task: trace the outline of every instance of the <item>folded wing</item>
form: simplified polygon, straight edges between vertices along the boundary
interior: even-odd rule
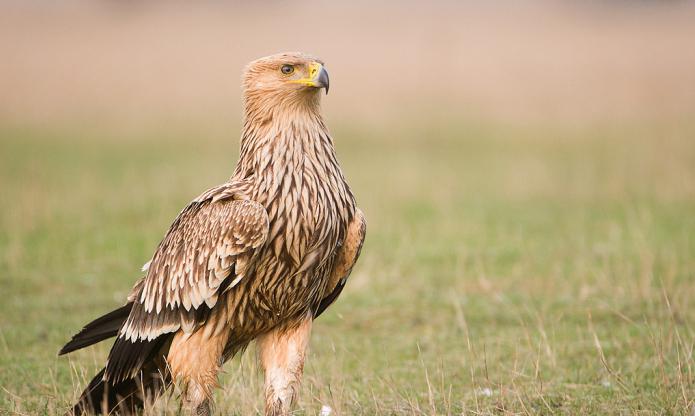
[[[258,250],[266,241],[269,229],[267,212],[263,206],[253,201],[239,198],[235,192],[233,184],[225,184],[204,193],[185,208],[177,217],[159,246],[150,263],[145,276],[136,286],[129,299],[133,301],[133,307],[111,351],[104,378],[117,381],[129,378],[139,371],[141,363],[161,342],[154,342],[163,335],[180,331],[191,332],[203,325],[223,292],[232,288],[251,272]]]

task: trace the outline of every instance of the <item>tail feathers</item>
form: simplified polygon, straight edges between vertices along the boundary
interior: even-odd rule
[[[71,352],[94,344],[106,339],[116,336],[121,327],[128,317],[133,305],[131,302],[124,306],[108,313],[96,319],[88,324],[78,333],[60,350],[59,355],[63,355]]]
[[[72,415],[77,416],[88,414],[108,414],[113,410],[117,410],[123,414],[134,414],[138,408],[142,406],[142,395],[138,393],[141,391],[135,379],[130,379],[112,386],[108,381],[105,381],[103,376],[105,369],[102,369],[91,381],[72,410]]]
[[[136,377],[113,384],[104,379],[105,367],[94,377],[82,394],[80,398],[68,415],[74,416],[106,414],[135,415],[139,409],[143,408],[144,401],[153,399],[160,395],[169,383],[168,377],[162,375],[152,368],[141,371]]]

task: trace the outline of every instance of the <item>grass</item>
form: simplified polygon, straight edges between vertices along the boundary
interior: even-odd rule
[[[315,415],[326,404],[338,415],[533,414],[688,414],[694,406],[695,392],[693,351],[695,312],[695,138],[693,126],[639,123],[578,128],[551,126],[510,127],[471,123],[443,123],[391,131],[334,129],[339,157],[369,222],[367,244],[342,297],[316,324],[297,414]],[[77,129],[50,130],[5,128],[0,131],[0,289],[0,414],[57,414],[63,412],[106,358],[109,342],[59,359],[55,352],[84,323],[120,304],[173,217],[189,200],[208,187],[224,181],[232,172],[238,148],[236,134],[158,132],[125,139]],[[227,364],[217,396],[218,410],[227,414],[255,414],[261,410],[261,381],[253,350]],[[174,406],[175,396],[165,399],[162,407]]]

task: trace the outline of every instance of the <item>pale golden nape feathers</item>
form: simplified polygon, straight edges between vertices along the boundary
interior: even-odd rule
[[[94,379],[74,410],[100,411],[102,402],[111,410],[119,401],[130,412],[143,402],[142,392],[157,395],[173,381],[185,388],[184,401],[190,411],[207,414],[220,365],[255,339],[267,340],[259,344],[266,377],[266,415],[289,415],[302,371],[311,323],[338,297],[359,254],[367,226],[341,170],[332,141],[320,111],[320,90],[329,88],[329,78],[322,61],[302,53],[285,53],[262,58],[247,65],[243,78],[244,122],[239,160],[230,180],[201,194],[182,210],[157,248],[143,278],[133,287],[127,305],[89,324],[64,349],[65,353],[117,334],[104,371]]]

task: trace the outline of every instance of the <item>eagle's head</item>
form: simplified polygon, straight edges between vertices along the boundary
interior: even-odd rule
[[[277,54],[255,60],[249,64],[244,71],[243,82],[244,95],[247,102],[256,98],[270,99],[277,104],[281,102],[299,102],[304,101],[317,102],[320,89],[324,88],[328,93],[329,85],[329,79],[328,74],[321,60],[309,55],[297,52]]]

